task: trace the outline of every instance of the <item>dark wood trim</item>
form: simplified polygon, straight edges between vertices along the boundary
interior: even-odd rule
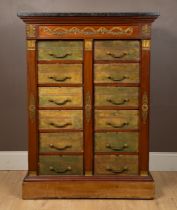
[[[71,84],[73,83],[68,84],[64,84],[52,83],[42,83],[44,84],[40,83],[42,84],[38,84],[38,87],[83,87],[83,84],[73,84],[75,83]]]
[[[84,62],[81,60],[38,60],[38,62],[36,63],[41,64],[81,64]]]
[[[99,86],[112,87],[138,87],[141,85],[138,83],[95,83],[94,82],[95,86]]]
[[[98,155],[137,155],[140,153],[136,152],[96,152],[93,154]]]
[[[64,107],[38,107],[38,110],[83,110],[83,107],[66,107],[62,106]]]
[[[139,110],[139,107],[137,106],[95,106],[95,109],[98,110]]]
[[[39,156],[40,155],[47,156],[51,156],[56,155],[54,156],[58,155],[60,156],[63,155],[83,155],[83,152],[40,152]]]
[[[93,173],[93,124],[94,120],[93,113],[93,52],[92,54],[93,46],[93,40],[84,40],[84,69],[83,73],[84,79],[84,125],[84,164],[85,172],[86,176],[89,172],[89,174]],[[89,48],[88,50],[87,44],[89,41]]]
[[[96,60],[95,59],[94,64],[114,64],[117,63],[115,64],[120,63],[138,63],[141,61],[139,60]]]
[[[148,102],[148,111],[147,118],[144,123],[143,120],[142,110],[141,108],[140,117],[140,142],[139,146],[140,158],[139,160],[140,164],[140,174],[143,173],[148,173],[149,167],[149,111],[150,105],[149,107],[150,101],[150,96],[149,98],[150,90],[150,44],[149,47],[144,47],[143,45],[143,41],[142,39],[141,48],[142,46],[141,55],[141,60],[142,58],[141,67],[141,89],[140,102],[142,107],[143,105],[143,95],[146,94],[147,94]]]
[[[107,132],[139,132],[139,129],[95,129],[95,132],[101,133],[104,132],[102,133]]]
[[[27,80],[28,86],[28,167],[29,171],[33,171],[37,172],[38,164],[38,129],[37,131],[38,123],[38,119],[36,107],[37,107],[38,102],[37,97],[38,99],[37,87],[36,89],[37,80],[36,67],[37,69],[36,63],[36,43],[34,39],[32,42],[34,43],[34,48],[29,48],[29,44],[28,43],[32,41],[31,40],[27,40],[27,75],[28,81]]]
[[[53,133],[68,132],[81,132],[84,130],[82,129],[39,129],[39,132],[42,133]]]

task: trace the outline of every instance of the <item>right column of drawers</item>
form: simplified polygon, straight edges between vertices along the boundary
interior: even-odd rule
[[[139,82],[140,74],[139,66],[140,60],[140,45],[139,41],[135,40],[94,40],[94,91],[95,95],[94,102],[94,116],[95,120],[94,125],[95,132],[94,133],[94,175],[139,175],[139,159],[138,155],[139,149],[139,95],[140,80]]]

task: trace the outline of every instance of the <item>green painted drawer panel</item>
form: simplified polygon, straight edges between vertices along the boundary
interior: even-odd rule
[[[46,156],[48,155],[42,156],[42,154],[39,158],[39,175],[82,175],[83,173],[83,157],[79,155],[69,155],[51,156]]]
[[[95,133],[95,152],[138,152],[138,144],[139,134],[137,133],[131,132],[133,133],[125,132],[108,132],[104,133]]]
[[[94,169],[95,175],[115,175],[119,176],[124,175],[138,175],[138,156],[136,155],[96,155],[95,158],[95,165]]]

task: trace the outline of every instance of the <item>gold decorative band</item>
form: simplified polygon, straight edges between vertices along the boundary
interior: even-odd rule
[[[88,40],[90,39],[86,40],[85,41],[85,50],[92,50],[92,40]]]
[[[26,34],[28,38],[34,38],[36,35],[36,26],[32,24],[28,24],[26,27]]]
[[[35,45],[36,41],[34,40],[27,40],[27,50],[35,50]]]
[[[145,50],[150,50],[150,46],[151,42],[150,40],[142,40],[142,48]]]
[[[150,25],[146,24],[142,26],[142,35],[146,37],[149,36],[150,36],[151,32],[151,28]]]

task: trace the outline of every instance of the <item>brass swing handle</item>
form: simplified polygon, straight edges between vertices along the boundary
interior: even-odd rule
[[[114,128],[122,128],[129,125],[129,123],[127,122],[125,122],[120,125],[116,125],[110,122],[107,122],[106,124]]]
[[[55,104],[60,106],[63,105],[67,104],[68,103],[72,101],[69,99],[63,100],[65,101],[60,102],[54,101],[56,100],[49,99],[48,101]]]
[[[64,128],[68,126],[72,125],[72,123],[67,123],[60,125],[54,123],[50,123],[48,124],[56,128]]]
[[[129,102],[129,99],[123,99],[122,101],[118,102],[116,102],[111,99],[107,99],[107,103],[108,102],[114,105],[123,105],[128,102]]]
[[[65,58],[72,55],[72,53],[66,53],[62,55],[57,55],[53,53],[49,53],[49,55],[55,58]]]
[[[50,166],[49,169],[50,171],[54,171],[56,173],[60,173],[58,174],[63,173],[65,173],[72,170],[72,167],[70,166],[69,165],[66,169],[62,170],[57,170],[52,166]]]
[[[65,82],[67,80],[71,79],[71,77],[67,76],[63,78],[58,78],[54,76],[49,76],[48,78],[57,82]]]
[[[109,76],[106,78],[109,79],[109,80],[117,82],[122,81],[126,79],[130,79],[129,78],[128,76],[124,76],[121,78],[117,79],[113,77]]]
[[[108,51],[108,52],[105,53],[108,55],[109,55],[114,58],[122,58],[124,57],[129,53],[125,52],[120,53],[122,54],[116,55],[115,54]]]
[[[117,148],[109,144],[106,144],[106,148],[108,148],[115,151],[122,151],[127,148],[128,148],[128,144],[125,144],[121,147],[117,147]]]
[[[106,170],[110,172],[115,174],[122,173],[126,171],[128,171],[128,167],[126,166],[125,166],[121,169],[116,170],[109,167],[106,168]]]
[[[65,150],[72,147],[72,145],[67,145],[63,147],[58,147],[52,144],[49,144],[49,147],[57,150]]]

